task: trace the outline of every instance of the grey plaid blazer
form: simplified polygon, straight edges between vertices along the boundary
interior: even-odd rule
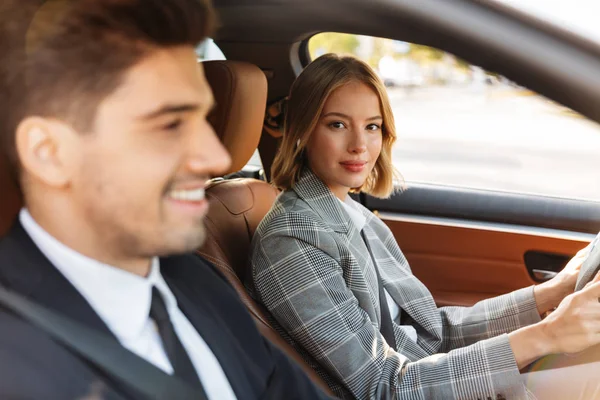
[[[368,221],[363,230],[376,260],[373,264],[361,235],[331,191],[311,172],[306,170],[294,188],[281,194],[256,231],[252,244],[251,273],[247,285],[254,297],[270,311],[273,324],[282,335],[325,380],[338,397],[365,399],[523,399],[527,397],[506,333],[540,320],[531,287],[480,302],[472,307],[437,307],[430,292],[412,273],[389,228],[366,208],[360,206]],[[418,332],[417,344],[394,321],[394,331],[398,349],[394,351],[388,346],[380,332],[380,307],[375,267],[379,268],[384,287],[402,310],[404,323],[410,323]]]

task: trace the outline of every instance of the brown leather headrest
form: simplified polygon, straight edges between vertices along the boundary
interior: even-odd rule
[[[9,172],[7,161],[4,155],[0,155],[0,238],[6,234],[14,221],[22,204],[20,192],[17,188]]]
[[[202,63],[206,77],[212,89],[217,104],[215,109],[208,118],[222,142],[231,155],[232,163],[229,173],[237,172],[243,168],[251,157],[258,145],[262,130],[266,107],[267,95],[267,82],[265,74],[256,66],[248,63],[235,61],[208,61]]]

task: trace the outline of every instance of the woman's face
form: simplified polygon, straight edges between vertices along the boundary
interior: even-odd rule
[[[326,102],[318,122],[308,141],[306,151],[309,167],[330,189],[341,200],[345,199],[350,189],[363,185],[373,168],[379,156],[382,146],[382,127],[383,119],[381,113],[379,97],[370,87],[360,82],[351,82],[333,91]]]

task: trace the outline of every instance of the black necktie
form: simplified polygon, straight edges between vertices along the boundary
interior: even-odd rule
[[[199,380],[197,373],[186,351],[177,336],[172,324],[162,296],[157,288],[153,286],[152,293],[152,298],[150,312],[150,316],[156,323],[165,351],[174,370],[174,375],[180,378],[184,381],[197,387],[202,387]]]
[[[396,350],[396,343],[391,316],[386,297],[382,281],[369,244],[365,236],[364,229],[361,234],[370,255],[376,274],[378,285],[380,306],[381,318],[381,322],[380,331],[389,346]]]

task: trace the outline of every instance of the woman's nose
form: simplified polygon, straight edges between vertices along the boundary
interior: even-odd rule
[[[361,132],[353,132],[352,134],[352,138],[349,144],[349,150],[351,153],[355,153],[359,154],[365,152],[367,149],[367,143],[365,135],[365,133]]]

